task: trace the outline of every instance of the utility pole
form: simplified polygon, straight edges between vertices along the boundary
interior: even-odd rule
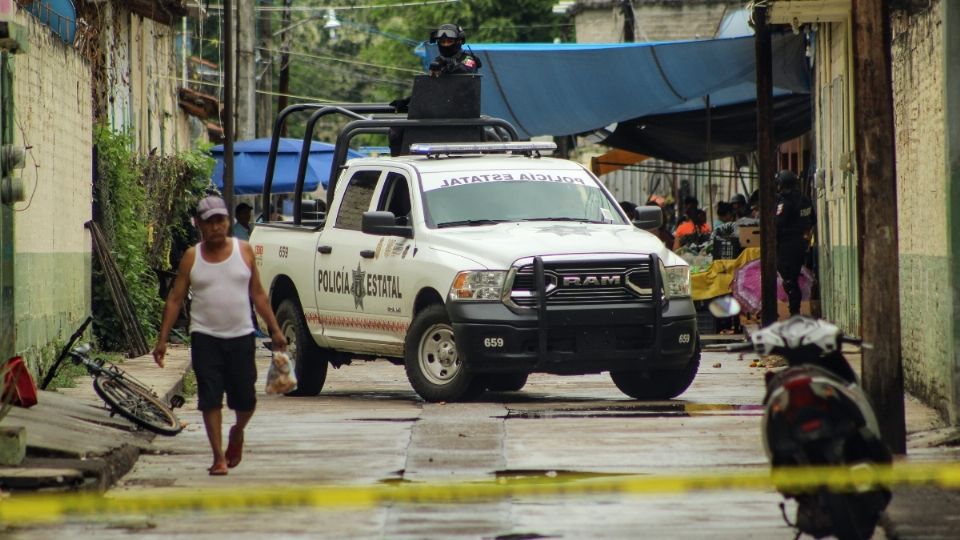
[[[260,92],[256,97],[256,138],[268,137],[271,133],[274,114],[272,106],[273,102],[272,92],[273,88],[273,46],[271,17],[270,12],[263,11],[258,19],[259,39],[259,47],[255,57],[261,58],[261,66],[259,70],[259,82],[257,86]],[[260,0],[261,6],[273,6],[273,0]]]
[[[234,215],[233,195],[234,189],[233,166],[234,117],[233,102],[233,50],[234,46],[233,31],[233,0],[223,0],[223,63],[224,67],[223,88],[223,108],[222,119],[224,135],[224,149],[223,196],[229,210],[231,225]]]
[[[621,10],[624,17],[623,29],[624,43],[630,43],[635,42],[635,13],[632,4],[632,0],[621,0]]]
[[[770,30],[768,23],[768,7],[759,3],[753,10],[752,14],[755,32],[756,67],[757,141],[758,170],[760,197],[761,267],[761,310],[763,327],[771,324],[778,319],[776,289],[777,278],[776,259],[776,234],[775,211],[776,199],[774,179],[773,97],[772,68],[772,50]]]
[[[236,138],[241,141],[255,138],[256,109],[255,30],[255,6],[256,0],[236,0],[237,7],[236,82]]]
[[[278,113],[287,107],[288,103],[289,85],[289,67],[290,61],[289,48],[289,32],[287,29],[290,25],[292,0],[283,0],[284,4],[281,26],[283,30],[281,34],[281,48],[279,78],[278,89]],[[286,138],[287,132],[287,123],[284,123],[281,130],[281,136]]]
[[[853,24],[856,154],[858,181],[858,225],[860,233],[860,289],[862,336],[873,348],[864,348],[862,356],[862,371],[864,388],[876,412],[884,442],[897,454],[906,454],[906,443],[901,346],[897,201],[889,13],[887,0],[854,0],[852,6]]]

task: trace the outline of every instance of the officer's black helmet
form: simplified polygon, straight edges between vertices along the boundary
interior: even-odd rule
[[[443,56],[452,56],[458,53],[465,42],[465,33],[461,27],[455,24],[448,23],[440,25],[436,30],[431,32],[429,43],[435,44],[441,39],[451,39],[455,40],[455,44],[449,47],[439,46],[440,52]]]
[[[798,176],[793,171],[787,170],[780,170],[775,177],[779,189],[784,190],[788,190],[795,189],[798,185]]]

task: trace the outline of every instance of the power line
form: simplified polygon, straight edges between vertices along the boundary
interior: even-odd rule
[[[256,90],[256,93],[260,94],[276,96],[284,96],[292,98],[309,100],[324,103],[338,103],[344,101],[335,99],[321,98],[310,96],[306,96],[294,94],[282,93],[265,90]],[[192,84],[213,87],[219,89],[223,89],[223,84],[193,79],[189,79],[185,82]],[[181,81],[181,77],[177,77],[165,75],[161,75],[157,78]],[[222,118],[221,123],[222,126]]]
[[[414,74],[422,74],[423,70],[386,65],[377,64],[353,60],[349,60],[332,56],[328,56],[314,55],[307,53],[292,51],[285,51],[275,48],[257,47],[257,50],[269,53],[275,53],[279,54],[286,52],[291,55],[343,63],[347,64],[380,69],[399,71]],[[220,40],[205,38],[195,38],[199,41],[207,42],[216,45],[218,48],[221,44]],[[269,54],[264,57],[269,58]]]
[[[264,12],[282,12],[289,9],[292,12],[302,12],[306,13],[317,12],[321,12],[325,13],[329,10],[342,11],[374,9],[405,7],[417,7],[429,5],[453,3],[458,3],[462,0],[421,0],[417,1],[401,2],[393,4],[373,4],[354,6],[291,6],[287,7],[279,6],[259,6],[255,7],[255,11]],[[207,9],[212,10],[223,11],[223,5],[209,5]]]
[[[334,57],[317,55],[306,53],[292,51],[288,51],[289,55],[321,60],[337,62],[353,65],[398,71],[414,74],[422,74],[423,70],[418,70],[400,67],[383,65],[353,60],[346,60]],[[272,48],[258,47],[258,50],[269,53],[279,53],[284,51]]]

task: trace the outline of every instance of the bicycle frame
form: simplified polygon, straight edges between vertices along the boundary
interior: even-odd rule
[[[88,326],[93,320],[93,316],[88,316],[74,334],[70,337],[53,364],[46,374],[40,386],[40,390],[45,390],[51,382],[64,358],[70,355],[74,345],[82,336]]]
[[[183,397],[176,396],[168,402],[159,397],[149,386],[123,371],[119,366],[99,358],[91,359],[88,354],[90,350],[89,345],[75,345],[93,319],[88,316],[77,331],[71,336],[46,375],[41,385],[41,389],[46,389],[58,370],[64,358],[69,356],[73,362],[84,367],[93,380],[94,391],[107,403],[112,415],[119,414],[138,426],[162,435],[172,436],[180,432],[183,427],[171,409],[183,404]]]

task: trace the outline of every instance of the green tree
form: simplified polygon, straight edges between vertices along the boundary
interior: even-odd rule
[[[369,0],[348,0],[337,3],[336,16],[341,25],[332,32],[325,28],[327,0],[305,0],[296,2],[298,8],[316,6],[316,11],[299,10],[292,13],[289,33],[291,46],[290,79],[290,103],[309,101],[354,102],[384,102],[409,94],[414,74],[423,72],[423,61],[414,54],[415,46],[427,40],[431,30],[449,21],[464,27],[469,43],[489,42],[552,42],[556,38],[563,39],[570,29],[565,18],[552,13],[553,0],[467,0],[438,4],[417,4],[397,0],[378,8]],[[208,33],[214,28],[214,35],[197,41],[202,46],[198,53],[211,62],[219,62],[219,20],[211,17],[205,24]],[[276,36],[273,46],[261,51],[262,69],[272,69],[277,82],[280,64],[280,37]],[[330,141],[343,121],[332,120],[319,125],[317,138]],[[281,28],[281,13],[277,11],[260,11],[259,17],[270,17],[275,32]],[[294,137],[302,137],[305,118],[291,120],[289,134]],[[265,5],[278,6],[283,3],[275,0]]]

